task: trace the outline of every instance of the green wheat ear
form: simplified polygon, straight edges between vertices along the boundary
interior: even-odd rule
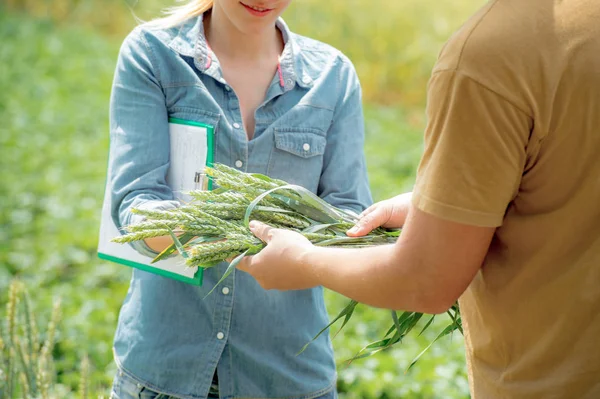
[[[82,358],[80,366],[79,395],[80,399],[88,399],[89,391],[89,370],[90,368],[89,359],[86,353]]]
[[[19,298],[19,294],[21,290],[21,284],[15,280],[11,284],[9,288],[9,297],[7,305],[7,336],[8,342],[12,344],[16,336],[16,316],[17,306]]]

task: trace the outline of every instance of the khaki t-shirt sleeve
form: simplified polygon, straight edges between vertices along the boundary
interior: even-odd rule
[[[449,70],[434,73],[429,83],[427,113],[428,121],[426,129],[424,154],[418,169],[417,180],[413,194],[413,205],[425,212],[444,219],[464,224],[489,227],[501,226],[507,207],[518,191],[526,159],[526,150],[532,126],[531,118],[504,98],[458,71]]]

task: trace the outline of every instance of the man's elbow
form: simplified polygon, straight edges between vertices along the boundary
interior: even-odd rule
[[[393,309],[398,310],[410,310],[416,312],[428,314],[442,314],[449,310],[458,300],[458,296],[451,293],[445,292],[441,289],[430,291],[422,291],[414,295],[414,299],[411,305],[407,307],[406,298],[401,298],[393,304]]]
[[[423,305],[419,312],[423,313],[432,314],[441,314],[446,312],[455,304],[457,299],[441,298],[433,299]]]

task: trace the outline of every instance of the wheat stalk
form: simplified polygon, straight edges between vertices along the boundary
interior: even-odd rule
[[[81,399],[88,399],[89,391],[89,370],[90,366],[89,361],[87,354],[82,357],[80,367],[80,371],[79,392]]]

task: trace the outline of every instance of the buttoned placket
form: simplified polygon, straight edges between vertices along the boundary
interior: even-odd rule
[[[234,90],[225,80],[218,60],[203,37],[203,33],[201,30],[195,48],[194,64],[199,71],[217,81],[223,88],[223,93],[227,110],[225,117],[229,116],[227,121],[231,128],[230,140],[230,155],[229,164],[242,171],[247,171],[249,166],[249,153],[254,143],[248,140],[243,124],[240,102]],[[235,297],[235,271],[223,281],[221,290],[210,295],[218,295],[215,304],[213,336],[215,341],[214,354],[210,362],[216,368],[226,346],[231,326],[231,320]],[[312,85],[312,79],[304,75],[301,82],[297,82],[293,59],[293,52],[291,44],[286,43],[284,50],[279,60],[277,71],[267,91],[264,101],[260,104],[255,113],[255,120],[258,125],[261,110],[277,97],[294,88],[296,83],[306,87]],[[206,378],[212,379],[212,375],[209,375],[214,368],[208,366]],[[305,142],[303,149],[308,152],[311,146]],[[221,274],[225,271],[222,266],[217,272]],[[225,373],[232,371],[225,367]],[[225,378],[222,383],[231,378]],[[284,40],[289,39],[285,35]]]
[[[222,287],[220,291],[215,291],[210,295],[216,295],[215,304],[215,310],[213,314],[213,320],[214,324],[213,328],[214,346],[214,356],[211,356],[211,363],[213,367],[207,367],[205,377],[206,381],[212,381],[213,377],[213,372],[218,365],[226,346],[230,331],[235,295],[235,285],[234,272],[221,283]],[[228,103],[232,101],[238,101],[233,89],[226,82],[221,72],[220,66],[218,61],[210,51],[205,42],[199,38],[196,44],[194,62],[196,68],[202,73],[210,77],[220,83],[223,87]],[[223,266],[213,269],[220,274],[219,276],[223,274],[225,270]],[[226,378],[221,380],[223,383],[231,378]],[[239,123],[240,122],[233,122],[232,126]],[[243,129],[239,129],[242,133]],[[240,165],[236,161],[235,164]]]

